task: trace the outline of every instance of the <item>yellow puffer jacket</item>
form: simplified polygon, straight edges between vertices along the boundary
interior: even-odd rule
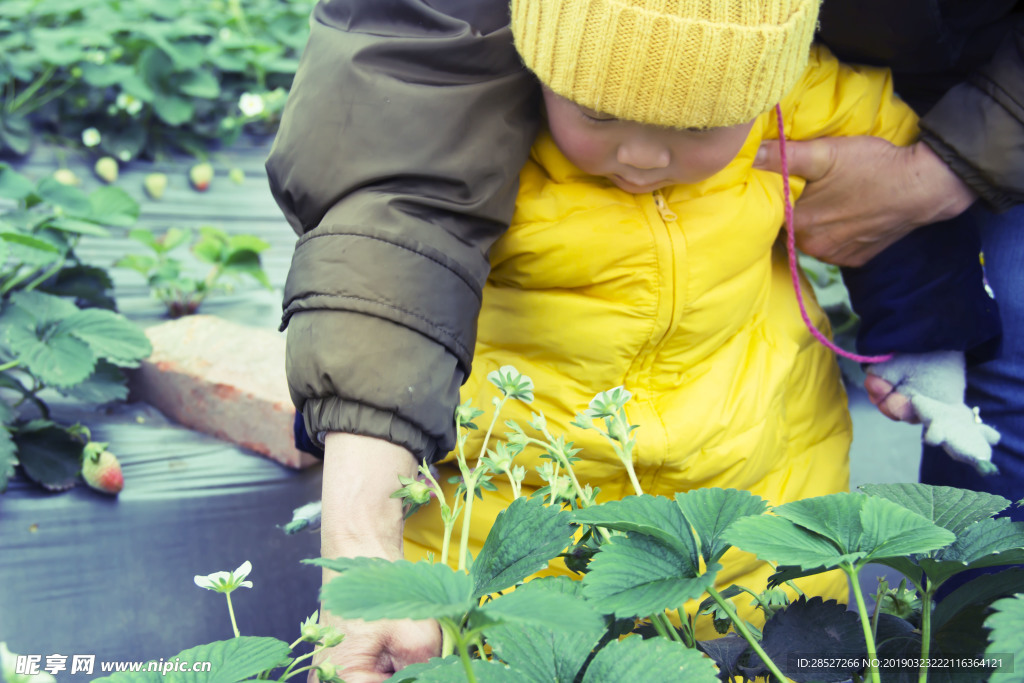
[[[531,406],[512,401],[502,414],[526,427],[531,411],[543,411],[553,434],[564,434],[582,449],[576,473],[609,500],[634,493],[621,464],[600,435],[568,425],[596,393],[622,384],[634,395],[626,410],[636,430],[635,468],[644,493],[668,496],[699,487],[744,488],[774,504],[846,490],[851,427],[844,393],[833,354],[813,339],[801,320],[782,245],[776,243],[784,217],[781,176],[750,168],[761,140],[777,138],[776,118],[768,113],[757,120],[740,154],[725,170],[697,185],[672,187],[652,194],[631,195],[570,165],[547,134],[542,132],[522,173],[516,212],[510,230],[491,250],[492,271],[484,293],[473,372],[461,395],[487,411],[496,392],[485,376],[502,365],[512,365],[535,381],[536,399]],[[887,71],[842,67],[824,48],[815,48],[806,75],[782,104],[787,138],[871,134],[905,145],[916,137],[916,120],[909,108],[893,97]],[[406,528],[407,556],[414,559],[440,547],[440,522],[434,505],[412,516]],[[477,552],[495,516],[511,499],[506,481],[494,479],[500,489],[475,502],[470,549]],[[770,570],[749,555],[729,551],[719,580],[761,590]],[[846,601],[845,580],[829,576],[805,582],[805,591]],[[524,494],[543,484],[532,469],[541,462],[537,450],[528,450],[515,460],[531,471]],[[827,321],[804,282],[811,317],[820,329],[827,330]],[[480,453],[483,429],[470,435],[466,453]],[[794,193],[804,185],[794,178]]]

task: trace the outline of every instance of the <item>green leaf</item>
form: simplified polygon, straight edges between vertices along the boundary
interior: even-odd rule
[[[813,656],[827,653],[835,658],[853,660],[866,655],[865,641],[861,624],[857,614],[834,600],[824,601],[819,595],[809,599],[803,596],[775,615],[765,623],[761,645],[770,659],[776,662],[786,675],[798,683],[809,683],[813,681],[848,681],[860,666],[846,667],[840,675],[838,667],[816,672],[805,667],[795,667],[797,656]],[[751,659],[758,664],[762,660],[754,654]]]
[[[742,550],[756,554],[760,559],[786,565],[794,565],[803,569],[834,568],[845,562],[852,563],[862,558],[864,553],[845,554],[840,551],[833,542],[818,534],[797,525],[785,518],[769,515],[743,517],[732,523],[721,536],[726,542]]]
[[[81,65],[82,73],[82,79],[89,85],[98,88],[104,88],[119,84],[134,73],[131,66],[113,63],[97,64],[87,62]]]
[[[165,661],[179,660],[183,662],[211,662],[210,672],[175,672],[164,675],[159,671],[136,673],[116,673],[111,676],[93,680],[114,683],[232,683],[251,679],[262,672],[276,667],[289,657],[290,650],[287,644],[275,638],[265,637],[242,636],[227,640],[217,641],[184,650],[174,657],[169,657]]]
[[[108,230],[92,222],[70,217],[56,217],[49,220],[46,225],[51,228],[59,230],[63,232],[100,237],[106,237],[110,234]]]
[[[721,538],[722,533],[734,520],[747,516],[763,514],[767,507],[767,502],[749,492],[732,489],[707,488],[676,494],[675,499],[686,519],[697,532],[705,562],[710,563],[717,561],[729,547]]]
[[[82,382],[70,387],[59,389],[61,394],[86,403],[103,404],[128,399],[128,390],[124,374],[114,365],[104,360],[99,360],[93,373]]]
[[[698,598],[713,584],[718,565],[710,566],[705,574],[697,576],[688,557],[648,536],[634,534],[626,537],[615,537],[612,543],[605,543],[589,564],[590,571],[583,577],[583,593],[601,612],[614,613],[617,617],[645,616],[668,609],[679,608],[686,600]]]
[[[489,532],[482,549],[474,561],[470,575],[474,581],[473,597],[478,598],[491,593],[509,588],[534,573],[546,567],[551,559],[557,556],[572,540],[572,527],[568,515],[553,507],[546,507],[540,499],[518,498],[499,514]]]
[[[10,297],[10,305],[3,310],[5,339],[8,347],[33,375],[45,384],[55,387],[67,387],[82,381],[92,373],[95,366],[96,359],[88,345],[66,333],[54,333],[52,328],[56,322],[78,310],[72,303],[37,292],[18,292]],[[38,306],[32,307],[34,301]]]
[[[76,484],[78,474],[81,468],[82,444],[74,439],[63,429],[51,424],[36,429],[19,431],[14,434],[14,441],[17,447],[21,466],[28,477],[48,489],[58,491],[70,488]]]
[[[557,627],[516,623],[497,624],[487,629],[486,638],[493,652],[526,680],[533,681],[573,681],[606,629],[600,621],[590,628],[567,631]],[[557,592],[585,604],[580,593],[581,583],[565,577],[534,579],[515,591],[542,586],[548,593]]]
[[[1020,666],[1024,663],[1024,595],[1018,593],[1012,597],[1004,598],[993,603],[992,608],[996,611],[985,620],[985,626],[991,630],[989,638],[990,642],[985,654],[1011,658]]]
[[[652,537],[672,548],[682,557],[689,567],[688,575],[694,576],[700,571],[696,544],[689,524],[683,515],[681,508],[672,499],[644,494],[639,496],[628,496],[618,501],[612,500],[599,505],[574,511],[573,518],[576,523],[595,525],[619,531],[636,532]]]
[[[61,207],[70,214],[77,215],[83,215],[88,213],[91,207],[87,195],[79,189],[61,183],[50,176],[39,181],[35,191],[40,198],[53,205]]]
[[[772,509],[775,514],[832,541],[841,553],[855,552],[861,549],[860,544],[863,531],[860,512],[868,496],[844,492],[794,501]]]
[[[623,640],[611,642],[598,652],[588,667],[581,683],[606,683],[614,681],[642,681],[646,683],[717,683],[718,679],[716,669],[712,661],[696,650],[690,649],[679,643],[661,638],[643,639],[636,637],[630,637]]]
[[[152,353],[152,347],[146,335],[138,326],[117,313],[102,309],[84,309],[70,315],[63,320],[56,329],[58,334],[66,333],[86,342],[97,357],[105,358],[114,364],[123,367],[137,367],[140,360]]]
[[[918,563],[931,581],[941,583],[957,573],[971,569],[1024,563],[1024,522],[1013,522],[1008,518],[986,518],[966,528],[952,544],[932,554],[932,557],[921,558]]]
[[[32,146],[33,138],[32,127],[27,119],[19,114],[2,114],[0,118],[0,150],[9,149],[16,155],[22,156],[28,153]]]
[[[258,254],[266,250],[270,247],[269,243],[257,236],[241,234],[243,235],[231,235],[228,239],[228,248],[229,252],[244,251],[250,251]]]
[[[139,273],[145,277],[147,277],[152,269],[156,267],[157,263],[156,258],[147,255],[129,254],[114,262],[114,267],[131,269]]]
[[[933,632],[939,630],[959,613],[973,605],[985,605],[998,598],[1018,592],[1024,592],[1024,568],[1011,568],[1005,570],[979,576],[958,587],[938,603],[933,613],[932,622]]]
[[[422,619],[446,617],[459,619],[475,605],[472,595],[473,582],[467,574],[456,571],[445,565],[420,562],[414,564],[404,560],[393,563],[379,558],[354,558],[350,560],[334,560],[330,567],[343,572],[322,588],[321,597],[324,608],[341,617],[370,620],[381,619]]]
[[[15,468],[19,461],[16,456],[16,446],[11,434],[8,430],[0,426],[0,494],[6,490],[9,479],[14,476]]]
[[[25,176],[13,170],[6,164],[0,164],[0,198],[19,200],[23,200],[35,190],[35,184]]]
[[[491,600],[477,610],[482,613],[489,619],[495,622],[505,622],[544,627],[554,630],[571,632],[576,631],[593,631],[603,629],[604,620],[587,602],[556,587],[551,587],[548,582],[538,579],[524,584],[513,591]]]
[[[43,262],[44,263],[53,261],[55,256],[62,254],[63,250],[50,242],[44,240],[34,236],[13,232],[1,232],[0,238],[7,242],[25,247],[29,249],[38,251],[48,255]]]
[[[191,120],[194,114],[194,107],[190,101],[179,96],[157,92],[154,96],[152,102],[153,107],[158,117],[170,126],[179,126]]]
[[[49,279],[37,289],[41,291],[60,297],[70,297],[81,305],[83,301],[88,305],[112,310],[116,305],[110,294],[113,284],[106,270],[98,267],[81,265],[63,267],[54,278]]]
[[[114,186],[103,186],[93,191],[88,197],[90,204],[89,218],[101,224],[122,227],[130,227],[137,222],[140,212],[140,206],[126,191]]]
[[[926,552],[946,546],[956,540],[956,535],[950,531],[936,525],[924,517],[884,498],[868,497],[863,503],[860,515],[863,534],[858,547],[850,549],[867,552],[866,560],[887,557],[897,557]]]
[[[965,529],[977,522],[999,513],[1009,505],[1009,501],[1002,497],[988,493],[957,488],[913,483],[903,484],[872,484],[859,487],[867,494],[887,499],[923,516],[938,525],[958,535]]]
[[[193,97],[211,99],[218,97],[221,91],[218,79],[212,72],[205,70],[194,70],[175,75],[175,81],[180,92]]]

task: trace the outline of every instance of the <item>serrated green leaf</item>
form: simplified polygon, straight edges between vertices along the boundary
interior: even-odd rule
[[[701,553],[707,563],[716,562],[729,547],[721,538],[722,532],[735,520],[747,516],[763,514],[767,507],[767,502],[749,492],[733,489],[707,488],[676,494],[675,499],[685,518],[696,531],[701,544]]]
[[[53,387],[68,387],[82,381],[92,373],[95,366],[96,359],[88,345],[68,334],[52,334],[49,329],[64,305],[77,312],[77,308],[71,303],[33,291],[29,292],[19,292],[11,296],[10,302],[15,305],[6,307],[3,313],[6,345],[24,367],[43,383]],[[39,301],[40,307],[29,313],[25,307]]]
[[[34,236],[13,232],[0,232],[0,239],[7,243],[22,248],[10,250],[10,257],[16,262],[38,265],[50,263],[58,259],[64,250],[52,243]],[[36,253],[29,257],[32,252]]]
[[[595,646],[600,640],[605,630],[604,624],[599,621],[591,628],[568,631],[558,628],[515,623],[497,624],[487,629],[486,638],[494,653],[525,680],[542,682],[559,681],[573,681]],[[580,594],[581,584],[566,577],[534,579],[516,591],[541,586],[548,592],[558,592],[566,597],[587,605]]]
[[[39,181],[35,193],[43,200],[55,206],[61,207],[70,214],[77,215],[87,214],[90,209],[90,205],[87,195],[79,189],[61,183],[50,176]]]
[[[129,194],[120,188],[113,186],[103,186],[93,191],[88,197],[90,204],[89,218],[101,224],[122,227],[129,227],[135,224],[138,220],[140,212],[140,206]]]
[[[919,565],[933,583],[941,583],[956,574],[969,569],[1018,564],[1024,563],[1024,522],[1013,522],[1008,518],[986,518],[966,528],[952,544],[933,553],[932,557],[924,557],[919,560]]]
[[[1024,595],[1019,593],[1011,597],[1000,599],[992,604],[993,613],[985,620],[985,626],[991,630],[986,654],[1006,657],[1008,655],[1016,661],[1019,667],[1024,661]]]
[[[499,513],[489,532],[483,547],[474,562],[470,574],[474,582],[473,597],[478,598],[494,592],[506,589],[547,566],[549,561],[560,553],[572,540],[572,528],[569,516],[556,508],[543,505],[543,501],[539,499],[518,498],[511,503],[508,508]]]
[[[29,478],[50,490],[65,490],[75,485],[81,465],[82,444],[71,438],[66,431],[51,424],[37,429],[17,431],[14,435],[14,441],[17,447],[21,467]]]
[[[24,199],[33,192],[35,188],[35,184],[25,176],[13,170],[6,164],[0,164],[0,197],[7,199],[20,200]]]
[[[926,552],[941,548],[956,540],[956,535],[952,532],[936,525],[928,519],[893,502],[879,497],[868,497],[863,502],[860,514],[863,535],[858,544],[849,550],[866,552],[866,560],[887,557],[897,557]]]
[[[618,641],[612,641],[598,652],[586,670],[581,683],[606,683],[614,681],[642,681],[646,683],[677,683],[682,680],[691,683],[718,683],[717,672],[713,662],[696,650],[688,648],[679,643],[661,638],[644,639],[631,637]]]
[[[144,332],[135,324],[115,312],[102,309],[82,309],[68,316],[56,327],[57,334],[69,334],[85,342],[97,357],[104,358],[121,367],[137,367],[140,360],[152,353],[152,347]]]
[[[14,468],[19,462],[16,456],[16,446],[10,433],[6,428],[0,425],[0,493],[6,490],[9,479],[14,476]],[[4,403],[1,398],[0,403]]]
[[[635,534],[625,537],[615,537],[614,542],[604,544],[589,565],[590,571],[583,577],[583,595],[595,603],[596,608],[605,613],[614,613],[617,617],[645,616],[668,609],[678,608],[689,599],[699,598],[713,583],[719,565],[710,566],[704,574],[696,576],[688,558],[673,549],[648,536]]]
[[[1003,497],[983,492],[950,487],[928,485],[917,483],[905,483],[903,484],[873,484],[861,486],[860,489],[870,496],[882,497],[921,515],[936,524],[958,535],[965,529],[975,523],[999,513],[1011,503]]]
[[[290,652],[289,645],[275,638],[265,637],[243,636],[227,640],[217,641],[184,650],[174,657],[167,658],[167,662],[178,658],[182,662],[211,662],[210,672],[173,672],[163,676],[160,671],[132,673],[124,672],[93,680],[114,683],[233,683],[251,679],[263,671],[274,668],[287,658]]]
[[[41,291],[59,297],[68,297],[78,302],[84,302],[91,306],[113,310],[116,304],[110,294],[113,284],[106,270],[98,267],[81,265],[63,267],[54,278],[49,279],[37,289]]]
[[[421,676],[433,675],[432,670],[439,670],[452,675],[450,680],[459,680],[454,668],[448,668],[453,664],[461,668],[462,664],[459,656],[454,654],[444,658],[432,657],[428,661],[414,663],[402,668],[384,683],[411,683],[422,680]],[[463,671],[462,678],[466,677]]]
[[[133,69],[126,65],[110,63],[100,65],[87,62],[81,65],[82,71],[82,77],[85,82],[90,85],[97,88],[104,88],[118,84],[124,79],[133,74]]]
[[[834,600],[825,601],[817,596],[808,600],[804,595],[765,622],[761,646],[769,657],[778,664],[783,673],[797,683],[848,681],[860,667],[854,666],[841,669],[837,666],[824,671],[815,671],[795,666],[797,657],[807,657],[827,653],[835,658],[853,660],[867,655],[862,627],[857,614]],[[759,662],[760,658],[754,655],[753,662]]]
[[[472,599],[473,585],[471,578],[465,573],[456,571],[445,565],[420,562],[414,564],[404,560],[393,562],[377,558],[359,558],[370,562],[354,564],[322,588],[321,597],[324,608],[341,617],[370,620],[381,619],[422,619],[448,617],[458,619],[473,608],[476,602]]]
[[[823,496],[799,500],[773,508],[775,514],[817,534],[833,542],[841,553],[859,552],[863,532],[860,512],[868,496],[843,492]]]
[[[842,554],[834,542],[814,532],[797,525],[785,518],[769,515],[740,517],[721,535],[726,542],[742,550],[756,554],[760,559],[786,565],[794,565],[804,569],[814,569],[819,567],[834,568],[845,562],[852,563],[862,558],[864,553]]]
[[[685,560],[689,567],[688,576],[696,576],[699,572],[699,563],[696,544],[690,527],[679,506],[669,498],[645,495],[628,496],[620,500],[612,500],[599,505],[573,511],[573,520],[579,524],[596,525],[615,530],[640,533],[654,538],[672,548]]]
[[[557,589],[550,589],[544,581],[537,580],[528,582],[511,592],[489,601],[477,609],[492,621],[544,627],[557,631],[591,631],[603,629],[604,619],[587,602]]]

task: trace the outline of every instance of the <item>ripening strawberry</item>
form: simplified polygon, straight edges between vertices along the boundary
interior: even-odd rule
[[[61,168],[54,172],[53,177],[56,181],[64,185],[73,186],[79,185],[81,182],[74,172],[66,168]]]
[[[144,188],[147,194],[153,199],[158,200],[163,196],[168,184],[168,177],[163,173],[150,173],[145,176],[143,182]]]
[[[213,177],[214,173],[212,166],[208,163],[201,163],[193,166],[189,172],[189,179],[195,189],[202,192],[207,190]]]
[[[117,162],[113,157],[106,156],[97,160],[94,166],[94,170],[97,176],[108,183],[112,183],[116,181],[119,171],[119,166]]]
[[[120,463],[112,453],[106,450],[92,449],[87,447],[83,458],[82,475],[87,484],[95,490],[112,495],[116,495],[122,490],[124,482]]]

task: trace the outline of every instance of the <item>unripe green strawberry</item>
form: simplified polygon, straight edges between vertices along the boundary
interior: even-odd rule
[[[64,185],[73,186],[79,185],[81,181],[74,172],[66,168],[62,168],[54,172],[53,177],[55,180]]]
[[[228,176],[230,180],[236,184],[240,185],[244,183],[245,178],[245,174],[242,168],[235,167],[235,168],[230,169]]]
[[[113,157],[106,156],[97,160],[94,166],[94,170],[97,176],[108,183],[112,183],[116,181],[119,171],[119,167],[117,162]]]
[[[163,173],[151,173],[145,176],[143,183],[145,191],[152,199],[159,200],[163,195],[168,184],[168,177]]]
[[[95,490],[112,495],[116,495],[122,490],[124,482],[120,464],[115,456],[107,450],[92,449],[87,445],[83,460],[82,475],[87,484]]]
[[[202,192],[207,190],[213,177],[214,173],[212,166],[208,163],[201,163],[193,166],[189,172],[189,177],[190,181],[196,190]]]

